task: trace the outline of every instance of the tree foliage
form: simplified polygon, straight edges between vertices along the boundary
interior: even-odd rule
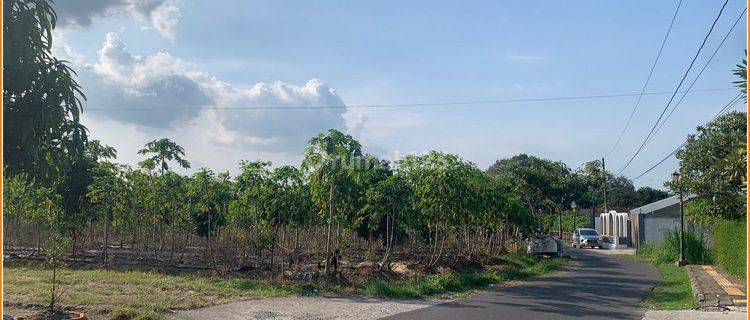
[[[747,59],[743,58],[740,64],[736,64],[736,69],[733,70],[733,74],[739,77],[740,79],[733,82],[736,87],[740,88],[740,90],[745,102],[747,102]],[[745,56],[747,56],[747,50],[745,50]]]
[[[53,57],[51,53],[52,41],[52,31],[55,26],[57,17],[49,0],[4,0],[3,51],[4,56],[3,77],[11,81],[3,81],[4,141],[4,161],[7,173],[13,175],[24,171],[28,177],[51,185],[61,175],[71,171],[79,170],[76,161],[82,157],[87,139],[86,128],[80,124],[81,102],[85,97],[75,79],[75,73],[66,62]]]
[[[152,155],[139,163],[142,167],[147,169],[152,170],[158,167],[161,174],[169,170],[168,161],[175,161],[181,168],[190,168],[190,162],[184,159],[185,152],[183,148],[174,142],[166,138],[150,141],[142,149],[138,151],[138,154],[143,155]]]
[[[746,199],[744,188],[744,172],[746,172],[746,158],[742,156],[737,156],[734,151],[743,146],[746,140],[746,113],[734,111],[721,116],[707,124],[697,128],[697,132],[688,136],[684,147],[677,152],[676,156],[680,163],[682,178],[681,186],[686,191],[697,195],[707,200],[701,206],[695,206],[696,214],[702,214],[736,220],[745,217],[744,206]],[[668,187],[675,189],[676,185],[669,183]]]

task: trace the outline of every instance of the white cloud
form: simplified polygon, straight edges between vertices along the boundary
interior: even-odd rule
[[[124,13],[152,27],[163,36],[174,41],[177,25],[179,24],[180,12],[179,8],[175,3],[165,0],[66,0],[55,2],[55,9],[58,15],[58,25],[64,29],[74,27],[89,27],[93,22],[94,18],[112,16],[119,13]]]
[[[271,110],[215,110],[215,119],[220,122],[226,132],[236,137],[231,143],[250,145],[276,151],[280,147],[301,150],[308,139],[329,128],[333,128],[346,131],[347,127],[342,114],[347,110],[343,109],[302,109],[289,107],[310,106],[344,106],[343,102],[334,91],[323,82],[317,79],[313,79],[301,86],[293,85],[278,81],[270,84],[264,83],[259,83],[248,89],[244,90],[237,89],[223,93],[223,102],[219,105],[256,108],[261,107],[267,107],[278,108]]]
[[[306,143],[311,137],[331,128],[347,131],[347,124],[343,116],[347,109],[300,109],[299,106],[345,106],[334,90],[321,80],[312,79],[300,86],[279,81],[268,83],[258,83],[250,87],[237,87],[205,72],[200,66],[173,56],[165,52],[158,52],[148,55],[135,55],[117,33],[109,33],[105,37],[96,62],[85,67],[79,66],[80,81],[89,99],[84,105],[87,116],[92,121],[99,119],[120,124],[96,130],[110,131],[123,126],[139,128],[153,139],[163,136],[193,137],[188,143],[203,152],[210,150],[216,154],[230,150],[244,150],[247,154],[257,153],[288,162],[299,157]],[[247,108],[273,108],[264,110],[226,110],[234,107]],[[94,110],[92,109],[125,108],[130,110]],[[132,110],[135,108],[156,108],[160,110]],[[208,155],[206,161],[210,163],[212,155]]]
[[[104,42],[101,48],[98,52],[98,60],[94,65],[94,71],[108,80],[123,83],[127,83],[132,76],[132,69],[135,63],[140,61],[140,57],[132,54],[127,50],[126,44],[122,41],[117,33],[106,33]]]
[[[177,6],[169,4],[165,4],[158,7],[150,13],[150,19],[155,29],[165,37],[171,40],[174,40],[177,26],[179,22],[180,14],[179,8]]]

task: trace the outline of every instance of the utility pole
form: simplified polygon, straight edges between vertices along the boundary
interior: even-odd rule
[[[603,185],[602,189],[603,189],[604,210],[605,213],[610,212],[608,211],[607,198],[607,178],[605,162],[605,158],[603,156],[602,161],[602,171],[603,179],[602,183]]]

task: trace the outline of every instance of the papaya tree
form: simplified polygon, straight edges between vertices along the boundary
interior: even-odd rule
[[[102,214],[103,222],[103,229],[104,241],[102,249],[102,261],[106,264],[108,259],[109,233],[110,227],[112,223],[113,216],[126,214],[127,211],[131,210],[126,183],[124,177],[124,173],[121,166],[113,162],[101,161],[94,170],[93,182],[88,187],[88,195],[91,207],[90,209],[98,212]]]
[[[365,204],[362,208],[361,216],[366,218],[363,223],[370,233],[375,233],[383,243],[385,249],[380,264],[380,269],[389,267],[388,260],[394,245],[398,241],[397,237],[401,238],[405,237],[405,229],[408,218],[414,214],[413,207],[412,191],[401,176],[397,175],[392,175],[376,183],[366,190],[365,197]]]
[[[225,173],[221,173],[217,175],[211,170],[206,168],[202,168],[188,179],[186,185],[186,196],[191,207],[191,219],[194,225],[194,230],[196,234],[207,239],[208,247],[207,253],[211,263],[214,264],[213,245],[212,241],[220,227],[226,224],[226,204],[230,201],[232,185],[229,182],[229,175]]]
[[[325,272],[329,272],[331,264],[331,236],[332,226],[337,215],[337,207],[346,207],[351,199],[347,193],[353,183],[352,177],[356,169],[354,164],[362,154],[360,143],[350,136],[330,128],[327,133],[322,133],[310,140],[304,154],[304,159],[302,165],[303,171],[307,174],[310,184],[312,197],[322,214],[327,211],[326,247]]]
[[[273,194],[271,177],[271,162],[265,161],[241,161],[240,166],[241,172],[234,178],[234,196],[229,205],[228,216],[232,224],[247,232],[246,245],[254,247],[257,253],[267,248],[272,240],[270,221],[268,217],[273,206],[272,200]]]

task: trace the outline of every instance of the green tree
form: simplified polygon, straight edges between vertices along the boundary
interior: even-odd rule
[[[656,189],[649,187],[641,187],[636,190],[636,202],[630,207],[637,207],[642,206],[646,204],[661,200],[669,197],[669,193],[667,191]]]
[[[273,182],[274,198],[274,208],[273,210],[276,214],[274,227],[275,225],[274,246],[279,242],[278,237],[280,228],[285,226],[293,228],[295,233],[295,246],[293,250],[292,258],[298,268],[300,251],[299,246],[299,231],[300,227],[310,223],[311,219],[312,202],[310,200],[309,188],[305,185],[302,172],[297,168],[293,166],[282,166],[273,170],[271,177]],[[279,265],[283,267],[283,263]]]
[[[86,144],[85,151],[85,156],[95,162],[102,160],[115,159],[117,155],[116,149],[108,145],[102,144],[100,140],[91,140]]]
[[[372,185],[366,190],[364,199],[366,203],[361,209],[359,225],[367,230],[369,235],[374,234],[382,241],[385,248],[383,256],[380,264],[380,268],[389,267],[388,260],[392,249],[395,243],[406,236],[405,225],[409,222],[409,217],[414,215],[413,206],[412,191],[403,178],[399,175],[391,175],[386,178]]]
[[[616,177],[611,171],[602,172],[602,161],[597,159],[586,163],[580,167],[575,171],[584,185],[585,191],[581,199],[576,202],[582,207],[595,206],[604,211],[604,195],[603,191],[605,178],[606,176],[607,196],[607,209],[626,208],[631,208],[639,206],[643,203],[639,198],[639,194],[636,190],[631,180],[621,175]]]
[[[337,215],[337,207],[347,207],[351,198],[347,192],[353,181],[353,174],[357,169],[355,164],[362,155],[360,143],[350,136],[330,128],[327,133],[322,133],[310,140],[304,154],[302,168],[309,178],[312,198],[320,210],[321,214],[327,211],[326,254],[325,273],[330,272],[331,252],[331,236],[332,226]]]
[[[226,223],[227,205],[230,202],[232,186],[227,173],[221,173],[217,175],[207,168],[202,168],[188,179],[186,185],[186,196],[191,207],[191,217],[195,227],[196,234],[207,239],[208,245],[208,252],[209,258],[212,264],[214,263],[213,248],[213,240],[218,229]]]
[[[60,284],[57,276],[58,270],[62,265],[61,258],[69,249],[71,245],[70,239],[58,233],[53,233],[48,240],[45,247],[45,253],[46,263],[52,272],[49,300],[48,311],[50,318],[54,318],[55,310],[59,301],[66,291],[59,289]]]
[[[70,158],[80,157],[83,152],[87,138],[86,129],[80,122],[81,103],[80,99],[86,99],[74,78],[75,73],[66,62],[53,57],[51,53],[52,41],[52,31],[55,26],[57,17],[49,0],[4,0],[3,76],[10,81],[3,82],[4,163],[10,176],[24,171],[29,179],[37,179],[51,185],[61,173],[69,170]]]
[[[147,143],[144,148],[138,151],[138,154],[143,155],[147,155],[152,154],[152,156],[142,161],[141,165],[145,168],[155,169],[158,165],[161,174],[169,170],[168,161],[175,161],[181,168],[190,168],[190,163],[182,157],[186,156],[183,148],[174,142],[166,138],[151,141]]]
[[[271,181],[271,162],[265,161],[241,161],[240,166],[241,172],[234,180],[234,191],[235,195],[229,204],[228,216],[231,223],[243,230],[249,235],[255,235],[254,239],[246,236],[246,240],[253,240],[245,244],[253,247],[258,251],[266,249],[272,243],[272,229],[270,216],[274,216],[274,199],[276,195]]]
[[[697,127],[696,133],[688,136],[684,147],[675,154],[680,163],[680,169],[682,173],[682,186],[686,191],[697,195],[709,201],[700,206],[701,210],[699,214],[737,220],[741,219],[746,215],[744,205],[746,198],[744,191],[743,177],[746,170],[746,160],[736,157],[733,151],[742,145],[746,140],[746,113],[734,111],[717,118],[705,125]],[[674,185],[670,182],[666,185],[674,190]]]
[[[367,192],[380,182],[385,180],[394,174],[388,161],[379,159],[371,155],[365,155],[359,159],[358,166],[359,170],[355,173],[354,178],[355,183],[351,184],[351,191],[348,195],[353,199],[350,203],[351,208],[347,210],[350,214],[347,218],[357,235],[368,240],[377,238],[381,235],[372,233],[378,228],[374,227],[380,222],[372,220],[373,216],[367,211],[362,209],[368,204]]]
[[[745,102],[747,102],[747,59],[743,58],[740,64],[736,64],[736,69],[733,70],[733,73],[741,79],[733,82],[736,87],[740,88],[743,97]],[[745,56],[747,56],[747,50],[745,50]]]
[[[103,227],[104,241],[102,251],[102,261],[107,264],[108,254],[108,248],[110,235],[109,231],[114,216],[118,215],[122,215],[131,210],[126,183],[124,177],[122,166],[111,162],[101,161],[94,170],[94,175],[92,183],[88,187],[88,191],[87,195],[90,200],[91,210],[101,213],[103,220]]]
[[[488,169],[487,173],[510,179],[515,186],[515,192],[521,195],[524,203],[531,213],[540,213],[552,210],[558,215],[558,219],[562,219],[563,210],[569,207],[570,203],[583,197],[586,185],[582,183],[579,175],[573,173],[563,162],[555,162],[537,157],[522,154],[509,158],[499,160]]]
[[[19,174],[5,178],[3,185],[3,213],[5,233],[5,245],[11,245],[14,236],[21,236],[10,231],[10,222],[15,222],[26,227],[36,227],[36,250],[40,252],[43,248],[42,230],[49,229],[61,220],[63,217],[61,204],[62,200],[60,195],[56,193],[54,189],[42,185],[34,181],[29,181],[24,172]]]
[[[442,258],[445,241],[448,235],[458,231],[460,236],[466,234],[465,228],[468,221],[467,216],[470,211],[465,208],[470,194],[469,177],[478,170],[474,164],[466,162],[456,155],[432,151],[425,155],[417,156],[411,155],[405,157],[398,161],[398,171],[412,188],[416,200],[414,204],[419,216],[423,238],[427,240],[430,248],[428,265],[434,265]],[[458,252],[462,250],[459,245]]]

